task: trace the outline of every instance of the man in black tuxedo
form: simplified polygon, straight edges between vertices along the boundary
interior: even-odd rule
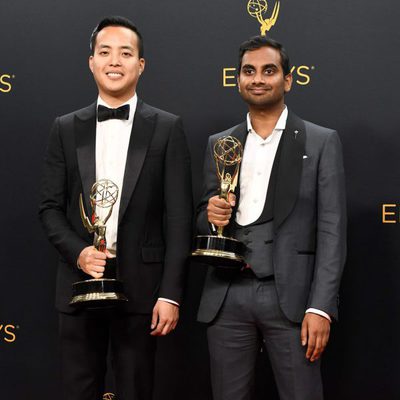
[[[98,88],[98,99],[94,104],[56,119],[50,135],[41,190],[40,217],[47,235],[60,254],[57,281],[56,305],[60,313],[60,329],[64,395],[67,400],[97,400],[103,397],[107,354],[110,347],[118,400],[151,399],[156,336],[166,335],[176,327],[183,288],[185,263],[190,249],[192,209],[190,158],[180,118],[146,104],[136,96],[136,86],[145,66],[142,36],[132,22],[122,17],[110,17],[102,20],[92,33],[89,65]],[[106,261],[116,266],[119,279],[123,281],[128,302],[124,306],[106,310],[73,309],[69,304],[72,294],[72,283],[90,278],[102,278],[106,272]],[[107,224],[107,250],[101,253],[91,245],[93,238],[82,225],[78,204],[82,192],[88,215],[90,211],[89,194],[94,181],[109,179],[116,183],[120,190],[120,195]]]
[[[243,43],[239,51],[238,89],[249,110],[246,121],[232,128],[210,137],[204,168],[205,191],[198,211],[197,223],[200,233],[210,234],[210,226],[227,226],[226,235],[235,237],[247,245],[246,266],[240,271],[229,273],[217,267],[209,267],[203,292],[198,316],[199,320],[209,324],[208,332],[214,400],[246,400],[251,398],[256,357],[263,340],[269,356],[281,400],[321,400],[323,396],[319,359],[328,341],[331,320],[337,318],[337,298],[346,252],[346,222],[344,176],[340,141],[336,132],[301,119],[284,105],[284,95],[291,90],[292,80],[288,55],[283,46],[274,40],[259,36]],[[216,140],[227,135],[236,136],[244,146],[237,193],[224,200],[219,198],[217,176],[212,152]]]

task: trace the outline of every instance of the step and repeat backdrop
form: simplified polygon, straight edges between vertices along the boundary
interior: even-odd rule
[[[348,255],[340,296],[340,322],[333,325],[331,341],[323,361],[326,400],[392,400],[400,398],[399,364],[400,352],[400,158],[399,97],[400,36],[397,31],[400,5],[397,1],[354,0],[350,2],[321,0],[221,0],[215,1],[57,0],[34,2],[24,0],[2,1],[0,5],[0,163],[0,247],[0,400],[51,400],[59,398],[59,356],[54,292],[57,255],[44,236],[37,218],[38,191],[45,148],[51,124],[55,117],[87,105],[96,100],[96,89],[87,65],[90,34],[97,22],[106,15],[123,15],[134,21],[144,35],[146,68],[138,88],[138,95],[150,104],[182,116],[192,156],[194,198],[199,200],[203,154],[209,136],[245,119],[246,107],[237,92],[235,73],[238,45],[252,35],[265,34],[284,43],[291,57],[294,86],[286,100],[289,107],[303,118],[338,130],[343,144],[347,179],[349,228]],[[155,399],[211,400],[205,327],[195,321],[205,271],[204,266],[193,264],[189,268],[185,302],[179,327],[174,334],[159,341],[155,394]],[[278,399],[264,351],[259,353],[256,399]],[[110,376],[104,399],[113,399],[113,384]]]

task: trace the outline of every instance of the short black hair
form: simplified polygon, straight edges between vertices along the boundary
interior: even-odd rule
[[[124,17],[118,16],[110,16],[102,19],[92,32],[90,40],[90,47],[91,55],[95,54],[94,53],[95,46],[98,33],[103,29],[109,26],[119,26],[127,28],[133,31],[137,35],[138,41],[139,58],[143,58],[144,52],[143,37],[135,25],[128,19]]]
[[[242,63],[242,59],[245,52],[255,50],[264,47],[270,47],[275,49],[279,51],[281,60],[281,65],[285,76],[290,73],[290,63],[289,56],[286,50],[281,43],[273,39],[264,36],[258,35],[259,36],[254,36],[247,40],[243,42],[240,46],[239,50],[238,75],[240,74],[241,67]]]

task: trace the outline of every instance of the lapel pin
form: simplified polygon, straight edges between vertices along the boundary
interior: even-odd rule
[[[294,132],[295,136],[295,139],[297,139],[297,136],[299,132],[300,131],[296,130]]]

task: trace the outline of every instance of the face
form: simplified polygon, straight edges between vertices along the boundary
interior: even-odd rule
[[[255,50],[245,52],[242,59],[242,63],[240,73],[238,79],[238,85],[239,91],[243,99],[250,107],[254,107],[260,109],[267,109],[284,105],[284,94],[290,91],[292,82],[292,75],[289,74],[285,76],[281,65],[281,58],[278,50],[270,47],[262,47]]]
[[[126,101],[134,95],[139,78],[144,69],[145,62],[143,58],[139,58],[138,39],[137,34],[128,28],[117,26],[110,26],[101,30],[97,36],[95,45],[94,54],[89,59],[89,67],[92,72],[102,99],[111,105],[117,105]]]

